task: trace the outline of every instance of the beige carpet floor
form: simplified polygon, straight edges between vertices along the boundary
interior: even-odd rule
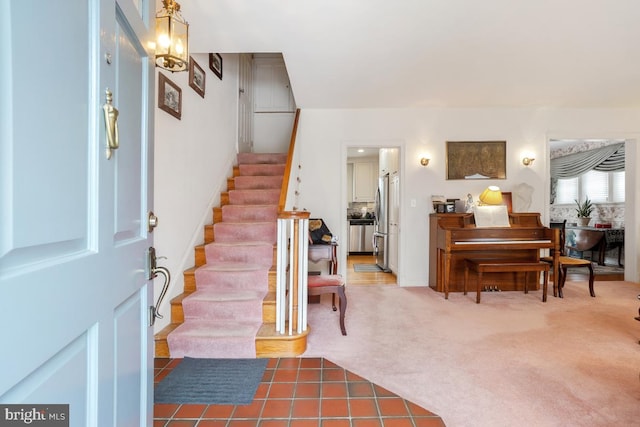
[[[448,426],[623,426],[640,425],[640,323],[633,318],[638,315],[640,284],[625,282],[595,282],[596,299],[589,297],[586,282],[567,282],[563,300],[550,295],[547,303],[541,303],[541,291],[525,294],[518,292],[483,293],[482,304],[475,304],[474,295],[452,294],[449,300],[427,287],[351,286],[347,288],[346,338],[340,334],[337,312],[331,311],[329,294],[324,296],[320,304],[309,305],[309,323],[311,331],[305,356],[322,356],[440,415]]]

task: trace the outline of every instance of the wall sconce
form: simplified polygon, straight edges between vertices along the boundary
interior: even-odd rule
[[[423,157],[420,159],[420,163],[421,165],[426,167],[429,163],[430,159],[425,157]]]
[[[496,186],[489,186],[480,194],[479,199],[482,204],[487,205],[500,205],[502,202],[502,194],[500,188]]]
[[[163,8],[156,15],[156,65],[171,72],[185,71],[187,68],[189,55],[188,42],[188,32],[189,24],[185,21],[180,12],[180,4],[173,0],[162,0]]]
[[[522,160],[523,165],[528,166],[530,166],[533,162],[535,159],[536,158],[525,156],[527,157],[523,157]]]

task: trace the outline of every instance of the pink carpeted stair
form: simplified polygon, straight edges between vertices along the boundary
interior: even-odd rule
[[[184,322],[167,336],[167,340],[171,357],[232,358],[256,358],[255,336],[262,325],[262,302],[268,291],[268,275],[273,262],[273,251],[276,241],[278,203],[286,159],[286,154],[265,154],[239,153],[238,166],[239,176],[234,177],[234,189],[229,191],[229,204],[222,206],[222,221],[213,225],[215,241],[205,246],[206,264],[195,270],[196,291],[182,299]]]

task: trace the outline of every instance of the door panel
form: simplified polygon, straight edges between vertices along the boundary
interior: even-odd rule
[[[14,96],[3,97],[2,126],[3,131],[0,155],[2,159],[2,185],[0,189],[0,203],[3,219],[0,223],[0,251],[2,271],[19,274],[25,269],[34,268],[36,263],[45,263],[55,258],[87,249],[88,222],[86,209],[91,181],[86,168],[87,148],[85,144],[77,144],[88,135],[86,91],[89,73],[87,60],[81,61],[78,52],[66,50],[57,57],[53,53],[39,52],[39,63],[54,63],[59,60],[78,63],[78,67],[59,79],[48,79],[41,67],[35,66],[32,56],[13,52],[9,72],[24,74],[25,78],[1,80],[8,86],[3,92]],[[44,20],[38,32],[14,24],[12,29],[13,37],[21,42],[16,46],[36,46],[42,42],[42,33],[52,34],[48,41],[54,45],[65,45],[72,43],[87,52],[88,46],[88,26],[83,18],[83,24],[72,30],[68,28],[59,29],[55,20]],[[5,1],[2,5],[3,13],[13,23],[30,19],[34,12],[29,5],[30,1],[10,7]],[[87,6],[83,0],[73,0],[69,5],[74,17],[88,15]],[[33,150],[33,142],[54,133],[68,135],[64,140],[40,144],[37,150]],[[36,6],[45,17],[54,12],[59,6],[50,3]],[[59,116],[53,106],[63,99],[71,114]],[[37,165],[40,174],[34,175],[31,168],[19,166],[28,164]],[[46,93],[54,102],[44,103],[38,94]],[[66,188],[60,195],[50,189]],[[24,94],[36,94],[35,98]]]
[[[17,386],[2,397],[2,402],[54,402],[51,397],[60,394],[64,396],[64,403],[78,409],[73,414],[73,418],[85,425],[92,425],[84,422],[88,415],[87,408],[85,402],[89,401],[88,391],[86,384],[95,380],[95,378],[89,378],[88,374],[92,371],[88,365],[89,355],[91,348],[91,332],[79,337],[57,353],[57,354],[31,374]]]
[[[145,351],[141,344],[145,342],[145,331],[140,328],[131,327],[131,325],[141,324],[140,314],[145,312],[146,300],[143,293],[136,293],[116,309],[114,319],[114,337],[116,344],[116,354],[115,361],[119,375],[115,380],[115,386],[117,399],[115,404],[116,419],[120,421],[116,425],[135,425],[140,416],[140,407],[146,403],[140,400],[146,397],[139,392],[143,389],[142,378],[140,374],[140,360],[145,356]]]
[[[70,426],[101,425],[150,425],[152,417],[152,332],[149,326],[148,308],[152,303],[152,289],[144,271],[145,251],[154,243],[146,228],[146,213],[152,206],[153,62],[146,48],[151,36],[146,20],[153,16],[154,2],[123,0],[66,0],[64,9],[54,2],[34,0],[0,1],[0,48],[11,55],[0,79],[3,95],[0,99],[0,213],[4,216],[0,224],[0,335],[5,343],[12,343],[9,351],[0,352],[0,366],[11,367],[0,374],[0,403],[49,404],[70,404]],[[118,122],[120,146],[107,160],[103,108],[106,87],[113,92],[113,104],[119,111]],[[47,45],[57,49],[38,49],[45,35]]]
[[[141,215],[143,208],[146,180],[143,174],[147,173],[145,153],[147,148],[144,134],[141,133],[145,124],[143,113],[145,99],[142,92],[143,84],[148,68],[144,58],[140,55],[145,53],[141,47],[136,47],[135,35],[128,31],[122,22],[124,17],[118,13],[116,56],[118,60],[115,65],[116,79],[114,89],[114,102],[119,108],[119,118],[118,122],[119,130],[123,135],[127,135],[127,140],[121,140],[120,148],[115,152],[115,168],[114,181],[116,210],[115,223],[115,241],[119,241],[143,237],[146,230],[142,228]]]

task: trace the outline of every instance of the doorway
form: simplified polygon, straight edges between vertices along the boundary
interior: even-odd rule
[[[569,256],[591,259],[594,267],[596,281],[624,281],[624,238],[626,201],[624,184],[626,172],[611,172],[611,165],[607,172],[592,170],[578,177],[561,179],[550,197],[549,216],[551,222],[567,219],[567,243]],[[551,162],[555,159],[583,152],[595,150],[609,146],[623,144],[622,155],[627,141],[620,139],[549,139],[549,158]],[[593,200],[593,210],[591,222],[585,227],[576,225],[576,200],[584,201],[586,197]],[[587,271],[574,270],[568,272],[568,280],[586,280]]]
[[[345,220],[347,224],[347,282],[353,285],[394,285],[398,284],[399,262],[400,184],[400,174],[399,147],[379,145],[381,146],[347,146],[347,183]],[[385,191],[379,192],[384,187]]]

